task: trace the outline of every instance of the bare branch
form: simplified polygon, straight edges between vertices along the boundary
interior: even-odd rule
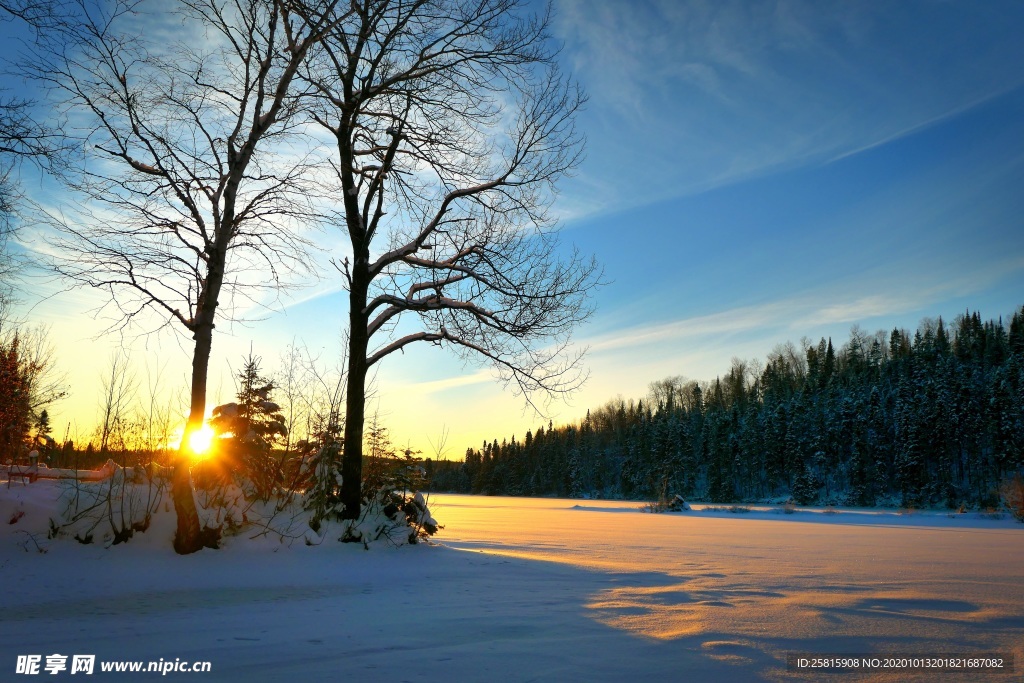
[[[366,371],[389,355],[419,341],[445,345],[476,360],[489,363],[532,403],[533,393],[557,394],[575,389],[584,378],[579,355],[570,349],[571,330],[589,315],[587,296],[601,279],[597,265],[563,249],[548,230],[554,223],[550,210],[556,183],[579,163],[583,141],[573,122],[585,99],[580,90],[559,74],[547,33],[548,14],[535,18],[520,0],[385,0],[353,3],[354,11],[330,31],[300,72],[309,92],[304,104],[309,116],[335,143],[328,194],[338,198],[332,219],[348,238],[352,254],[343,271],[349,294],[349,363],[342,491],[347,515],[358,515]],[[393,339],[401,316],[417,315],[424,330]]]
[[[175,8],[184,20],[184,40],[170,44],[141,32],[133,0],[97,4],[78,0],[72,13],[57,22],[25,69],[64,98],[62,105],[76,125],[66,133],[83,151],[81,170],[64,178],[81,202],[70,209],[72,220],[49,214],[43,220],[59,232],[60,255],[53,268],[72,281],[107,291],[121,326],[143,324],[176,327],[194,338],[190,416],[183,441],[203,423],[207,377],[214,325],[222,315],[221,295],[247,297],[246,290],[286,287],[288,274],[308,272],[309,242],[302,231],[317,219],[312,203],[312,153],[295,150],[301,142],[297,75],[310,49],[353,10],[338,0],[300,9],[291,0],[177,0]],[[198,550],[198,525],[185,464],[175,474],[174,496],[179,522],[176,548],[184,553]],[[146,313],[159,312],[154,324]]]

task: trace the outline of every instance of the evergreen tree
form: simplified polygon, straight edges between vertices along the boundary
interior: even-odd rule
[[[480,478],[479,488],[495,493],[526,491],[542,495],[580,495],[596,490],[608,495],[653,498],[670,491],[723,503],[789,495],[802,504],[825,501],[866,506],[894,498],[906,505],[995,506],[993,495],[1002,480],[1024,466],[1024,355],[1019,351],[1024,335],[1024,307],[1012,315],[1008,333],[1000,319],[983,323],[978,313],[968,312],[948,328],[943,319],[925,320],[913,334],[899,328],[869,337],[854,329],[848,343],[838,350],[827,337],[805,348],[805,356],[773,350],[761,375],[748,380],[747,364],[737,361],[725,376],[709,383],[682,385],[677,377],[654,383],[653,400],[633,403],[619,399],[591,412],[579,424],[539,429],[529,446],[488,444],[467,454],[465,470],[479,472],[492,454],[509,475]]]
[[[216,443],[218,452],[217,467],[222,475],[232,475],[241,479],[251,494],[267,501],[283,478],[282,463],[273,456],[273,449],[287,433],[284,416],[279,405],[270,400],[275,384],[260,374],[260,359],[250,354],[245,360],[238,377],[237,401],[215,407],[209,424],[218,437]]]

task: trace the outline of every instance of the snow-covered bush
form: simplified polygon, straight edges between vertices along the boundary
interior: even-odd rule
[[[691,511],[690,507],[680,495],[675,495],[670,499],[663,493],[658,500],[647,503],[642,507],[646,511],[656,513],[670,512]]]
[[[221,434],[209,457],[194,464],[191,471],[194,499],[205,546],[215,548],[235,537],[275,539],[286,544],[297,541],[317,545],[327,540],[356,541],[367,547],[378,540],[397,545],[414,543],[437,532],[440,527],[431,514],[425,495],[426,469],[411,448],[398,456],[389,442],[386,430],[375,425],[370,431],[362,492],[362,515],[356,520],[344,519],[340,495],[343,418],[335,408],[316,420],[310,437],[275,453],[270,449],[276,434],[282,433],[275,406],[269,401],[270,385],[263,383],[251,361],[243,372],[239,402],[217,407],[214,430]],[[61,509],[53,523],[53,534],[113,546],[148,528],[168,488],[171,472],[163,468],[122,468],[111,461],[98,471],[72,471],[63,486]],[[273,467],[259,467],[260,462],[273,463]]]
[[[315,532],[319,532],[322,523],[326,520],[340,520],[343,508],[340,497],[341,478],[342,427],[340,418],[336,410],[332,410],[326,417],[319,419],[319,427],[310,439],[301,441],[296,445],[297,457],[292,462],[294,488],[304,491],[303,506],[309,513],[309,526]]]
[[[427,482],[425,469],[414,451],[407,449],[400,456],[396,453],[389,439],[386,427],[381,427],[375,418],[367,433],[367,455],[363,470],[362,494],[363,512],[361,521],[378,516],[379,521],[372,531],[373,540],[385,537],[393,541],[405,540],[414,544],[419,538],[433,535],[440,528],[429,512],[426,500],[421,491],[426,487]],[[344,540],[366,540],[359,537]]]
[[[70,536],[83,543],[99,542],[108,546],[128,542],[136,532],[146,532],[167,490],[167,479],[152,475],[154,468],[138,467],[122,467],[109,460],[100,471],[106,478],[92,481],[75,478],[59,480],[61,487],[56,518],[51,520],[51,536]]]
[[[412,450],[408,450],[401,456],[396,455],[387,437],[387,430],[374,424],[369,433],[367,463],[364,467],[362,515],[356,520],[345,520],[340,496],[343,423],[337,409],[315,419],[315,428],[309,438],[297,442],[281,469],[281,482],[267,501],[253,496],[243,487],[222,482],[216,486],[197,489],[197,507],[207,529],[222,531],[225,535],[248,534],[276,536],[289,541],[301,538],[308,544],[318,545],[329,539],[361,543],[368,548],[371,542],[385,540],[393,544],[413,543],[438,531],[439,525],[432,516],[422,491],[426,484],[426,471]]]

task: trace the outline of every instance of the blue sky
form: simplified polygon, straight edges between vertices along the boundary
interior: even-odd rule
[[[707,380],[727,370],[733,357],[762,359],[777,343],[829,336],[841,344],[855,323],[868,331],[916,326],[923,316],[952,317],[970,307],[986,317],[1006,316],[1024,302],[1024,45],[1024,5],[1014,2],[626,2],[622,0],[556,0],[555,36],[564,43],[560,59],[591,96],[579,123],[588,138],[587,157],[576,176],[563,183],[556,209],[563,220],[563,239],[598,257],[611,283],[596,294],[596,314],[576,337],[590,348],[591,382],[568,404],[552,403],[549,416],[567,421],[617,395],[641,397],[649,382],[671,375]],[[432,348],[422,348],[385,361],[377,377],[377,406],[401,442],[409,440],[425,450],[446,425],[450,457],[485,439],[520,434],[542,421],[494,382],[486,368],[468,367]],[[328,278],[252,327],[218,326],[211,389],[230,399],[232,370],[251,345],[272,366],[284,344],[299,339],[328,357],[337,352],[345,301]],[[33,316],[51,322],[63,362],[70,367],[76,396],[53,412],[88,423],[94,406],[95,365],[75,358],[100,358],[117,339],[90,340],[100,327],[83,314],[84,303],[58,297],[34,309]],[[138,352],[175,366],[181,353],[173,339],[132,341]]]

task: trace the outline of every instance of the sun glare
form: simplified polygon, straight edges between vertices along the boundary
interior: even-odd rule
[[[201,428],[193,432],[189,438],[189,445],[191,450],[195,457],[202,458],[208,455],[214,436],[213,430],[207,425],[203,425]]]

